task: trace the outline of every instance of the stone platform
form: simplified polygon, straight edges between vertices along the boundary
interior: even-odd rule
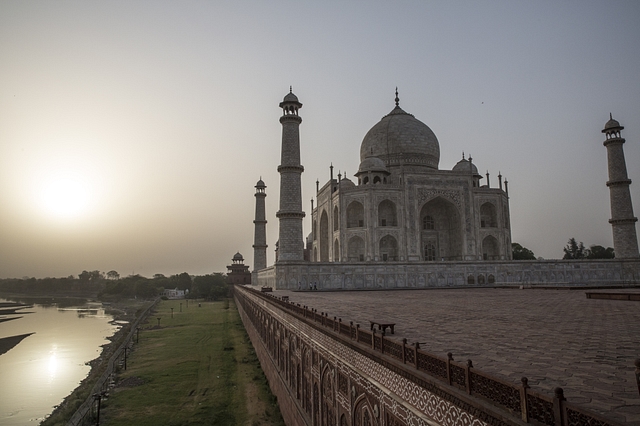
[[[404,336],[410,343],[418,341],[424,350],[442,356],[451,351],[456,361],[471,359],[475,368],[519,384],[521,377],[526,376],[532,389],[552,396],[554,387],[562,387],[568,400],[625,424],[640,426],[640,397],[635,380],[634,361],[640,357],[640,302],[630,301],[587,299],[584,290],[498,289],[462,289],[358,291],[342,292],[275,290],[274,296],[288,296],[291,302],[310,307],[368,329],[370,319],[381,318],[395,322],[395,334],[386,337],[401,340]],[[624,290],[640,293],[640,289]]]

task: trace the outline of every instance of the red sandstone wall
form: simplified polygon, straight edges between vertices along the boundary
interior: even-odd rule
[[[308,426],[312,423],[307,421],[304,415],[296,403],[296,399],[290,394],[289,389],[284,382],[276,366],[273,362],[256,331],[252,324],[247,320],[246,315],[241,306],[236,299],[236,304],[238,308],[242,321],[247,332],[258,357],[262,368],[267,378],[272,392],[277,398],[279,407],[285,423],[289,426]]]

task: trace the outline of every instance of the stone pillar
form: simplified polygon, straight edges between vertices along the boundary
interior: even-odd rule
[[[291,91],[279,105],[283,110],[283,116],[279,118],[282,125],[282,136],[281,165],[277,168],[280,175],[280,203],[279,210],[276,214],[279,220],[279,242],[277,263],[289,261],[304,261],[303,251],[304,245],[302,231],[303,219],[306,215],[302,210],[301,187],[301,175],[304,169],[300,162],[300,145],[299,128],[302,118],[298,115],[298,111],[302,106],[298,99]]]
[[[606,183],[610,190],[610,199],[611,217],[609,221],[612,226],[615,257],[619,259],[639,257],[636,229],[636,223],[638,219],[634,217],[630,191],[631,180],[628,178],[623,148],[625,141],[621,136],[621,130],[625,128],[611,116],[602,132],[607,136],[603,144],[607,149],[609,181]]]
[[[266,226],[267,222],[265,212],[266,184],[260,179],[255,186],[256,190],[255,195],[256,199],[255,220],[253,221],[255,225],[254,242],[254,272],[263,269],[267,267],[267,262],[266,255],[267,251],[266,236]]]

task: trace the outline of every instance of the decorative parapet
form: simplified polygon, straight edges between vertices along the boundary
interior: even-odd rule
[[[419,344],[408,345],[405,338],[400,343],[372,330],[362,330],[358,324],[347,323],[326,313],[241,287],[235,293],[242,318],[254,345],[261,347],[263,370],[274,366],[276,371],[265,371],[270,380],[280,380],[280,384],[270,384],[292,400],[284,404],[295,418],[294,424],[362,425],[375,418],[370,424],[399,426],[436,424],[459,425],[584,425],[617,426],[617,423],[567,402],[561,388],[557,388],[552,397],[531,391],[526,377],[517,385],[474,369],[472,361],[456,362],[451,353],[445,358],[420,350]]]

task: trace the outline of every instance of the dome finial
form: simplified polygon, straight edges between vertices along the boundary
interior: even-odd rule
[[[290,93],[292,93],[292,87],[290,84]]]
[[[464,160],[465,159],[465,155],[463,150],[462,155],[462,159]]]
[[[395,95],[395,102],[396,106],[399,106],[399,104],[398,89],[396,86]]]
[[[612,114],[610,111],[610,120],[614,119],[612,118]]]

